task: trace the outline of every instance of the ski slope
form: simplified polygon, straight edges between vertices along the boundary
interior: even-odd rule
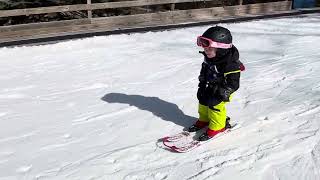
[[[197,101],[196,96],[198,76],[203,58],[195,41],[197,36],[203,33],[209,26],[196,27],[159,32],[151,32],[138,34],[103,36],[69,41],[46,45],[0,49],[0,180],[139,180],[276,180],[280,179],[293,180],[320,180],[320,174],[320,31],[320,14],[305,15],[222,25],[230,29],[234,38],[234,43],[240,51],[240,57],[247,69],[241,76],[241,86],[228,106],[228,114],[234,123],[238,123],[242,127],[188,153],[174,153],[159,147],[157,141],[167,135],[173,134],[192,124],[197,118]]]

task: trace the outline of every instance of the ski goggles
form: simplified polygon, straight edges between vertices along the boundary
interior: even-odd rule
[[[197,39],[197,45],[201,47],[208,48],[206,47],[211,47],[218,48],[227,49],[232,47],[232,44],[231,43],[229,44],[222,43],[216,42],[208,38],[206,38],[202,36],[198,36]]]

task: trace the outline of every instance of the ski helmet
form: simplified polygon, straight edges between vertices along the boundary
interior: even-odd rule
[[[208,38],[216,42],[228,44],[231,44],[232,42],[232,37],[231,32],[227,29],[223,27],[219,26],[215,26],[208,29],[204,32],[202,36],[206,38]]]
[[[215,27],[211,27],[204,32],[202,36],[206,38],[208,38],[216,42],[228,44],[232,44],[232,36],[230,31],[226,28],[219,26],[213,26]],[[217,56],[220,57],[225,55],[229,51],[228,49],[224,49],[218,48],[217,51]]]

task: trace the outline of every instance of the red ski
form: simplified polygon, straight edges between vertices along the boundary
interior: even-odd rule
[[[186,132],[184,131],[172,136],[168,136],[163,138],[162,141],[165,146],[175,152],[183,153],[188,152],[192,150],[217,138],[231,131],[239,128],[240,126],[236,124],[235,124],[231,126],[231,128],[225,130],[224,132],[220,133],[214,137],[206,141],[201,141],[197,140],[197,138],[192,135],[193,133]]]

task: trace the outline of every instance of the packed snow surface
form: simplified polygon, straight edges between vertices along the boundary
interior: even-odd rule
[[[195,42],[197,36],[202,34],[209,26],[194,27],[167,31],[94,37],[38,46],[0,48],[0,180],[39,180],[50,179],[63,180],[95,179],[114,180],[270,180],[320,180],[320,174],[320,29],[320,14],[305,15],[222,25],[230,29],[233,35],[234,45],[240,50],[240,58],[247,70],[241,73],[241,87],[234,95],[232,102],[228,104],[228,112],[232,123],[238,123],[241,127],[188,153],[174,153],[163,148],[157,141],[162,137],[179,132],[191,124],[198,118],[196,93],[199,73],[203,59]]]

